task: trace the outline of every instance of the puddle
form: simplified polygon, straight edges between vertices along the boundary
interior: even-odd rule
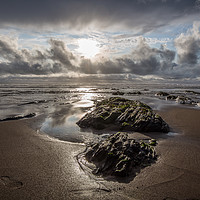
[[[73,104],[75,108],[79,108],[77,107],[81,108],[85,108],[89,107],[87,108],[94,106],[94,102],[90,100],[83,100],[79,101],[74,104]]]
[[[167,136],[175,136],[179,135],[179,133],[171,132],[169,132],[168,131]]]
[[[77,102],[70,105],[67,105],[63,107],[55,107],[53,112],[49,114],[49,115],[42,124],[41,129],[40,127],[41,132],[47,134],[52,137],[62,140],[66,141],[82,143],[84,142],[88,142],[93,139],[94,139],[94,135],[90,129],[86,130],[84,130],[80,129],[76,122],[83,117],[93,104],[93,101],[87,100],[82,100]]]

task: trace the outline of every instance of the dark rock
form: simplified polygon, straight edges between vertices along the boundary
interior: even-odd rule
[[[200,92],[193,91],[187,90],[184,92],[187,93],[198,95],[200,94]]]
[[[124,95],[124,92],[116,91],[117,92],[113,92],[112,95]]]
[[[24,115],[12,116],[7,118],[1,119],[0,120],[1,121],[5,121],[18,120],[20,119],[31,118],[36,116],[36,113],[30,113],[26,115]]]
[[[117,130],[115,129],[122,130],[138,131],[147,132],[169,132],[169,127],[165,121],[158,115],[154,113],[152,109],[147,105],[139,101],[133,101],[118,97],[112,97],[97,103],[95,108],[92,112],[88,113],[81,119],[76,123],[82,128],[86,128],[90,127],[96,129],[102,129],[107,128]]]
[[[112,135],[105,140],[90,146],[88,148],[85,154],[85,157],[87,161],[94,163],[96,167],[93,171],[94,174],[106,176],[110,175],[113,176],[127,176],[133,173],[136,168],[142,168],[148,165],[156,160],[157,156],[153,146],[157,144],[156,140],[152,140],[148,143],[143,142],[143,141],[139,143],[132,139],[128,139],[128,133],[122,133],[118,132],[118,133]]]
[[[156,92],[155,96],[167,96],[170,95],[166,92],[163,92],[161,91],[157,93]]]
[[[188,97],[184,96],[178,96],[172,95],[168,95],[166,98],[166,100],[175,100],[177,103],[182,104],[195,104],[196,106],[197,102]]]
[[[177,96],[173,95],[168,95],[166,98],[166,100],[176,100]]]
[[[176,98],[176,102],[182,104],[192,104],[193,102],[193,100],[191,98],[183,96],[179,96]]]

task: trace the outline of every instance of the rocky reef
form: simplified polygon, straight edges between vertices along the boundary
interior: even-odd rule
[[[129,139],[127,133],[122,133],[118,132],[118,133],[111,135],[105,140],[98,143],[93,144],[88,147],[85,153],[85,159],[89,162],[93,163],[95,165],[95,169],[93,171],[94,175],[112,176],[116,176],[123,177],[127,176],[132,175],[134,176],[136,172],[140,171],[140,169],[153,163],[157,158],[154,148],[157,142],[153,139],[147,142],[137,141],[133,139]]]
[[[106,128],[114,130],[136,131],[145,132],[169,132],[169,127],[167,123],[147,105],[139,101],[133,100],[129,100],[124,98],[118,97],[111,97],[111,98],[103,100],[97,103],[95,109],[87,114],[81,119],[77,123],[78,126],[82,128],[106,129]]]
[[[194,100],[187,96],[178,94],[177,95],[166,93],[168,92],[159,91],[161,92],[156,93],[155,96],[157,96],[161,99],[163,99],[164,96],[165,98],[165,100],[172,101],[174,101],[179,104],[186,104],[197,105],[198,107],[198,102]],[[192,91],[186,90],[185,93],[188,94],[199,95],[199,92]]]

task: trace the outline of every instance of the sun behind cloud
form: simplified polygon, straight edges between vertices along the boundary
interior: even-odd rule
[[[90,39],[79,39],[78,42],[79,48],[77,50],[81,55],[87,58],[92,58],[97,55],[100,51],[99,44],[97,41]]]

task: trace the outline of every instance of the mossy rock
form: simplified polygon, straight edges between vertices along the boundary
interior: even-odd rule
[[[129,100],[124,98],[118,97],[111,97],[111,98],[103,100],[97,103],[95,108],[92,112],[88,113],[81,119],[76,123],[82,128],[88,128],[90,127],[96,129],[108,129],[132,131],[149,132],[169,132],[169,127],[167,123],[146,104],[139,101]]]
[[[105,140],[89,146],[88,147],[85,153],[85,157],[88,162],[92,162],[96,167],[92,172],[97,175],[110,176],[118,176],[122,177],[132,175],[135,169],[142,168],[149,165],[154,162],[157,158],[154,147],[149,144],[142,141],[140,142],[133,139],[129,139],[127,133],[123,133],[117,132],[119,133],[113,134]],[[151,140],[154,141],[156,140]]]

